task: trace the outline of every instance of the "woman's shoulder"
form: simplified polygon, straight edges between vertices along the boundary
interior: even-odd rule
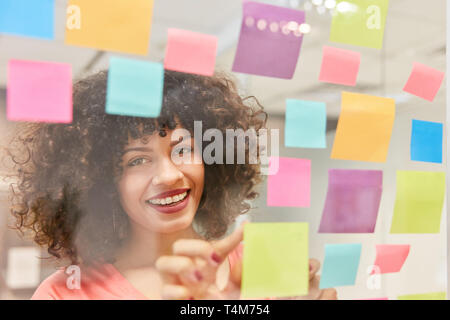
[[[67,276],[65,273],[65,269],[61,268],[46,278],[38,287],[31,298],[33,300],[55,300],[59,299],[60,294],[66,286]]]
[[[45,279],[39,286],[33,295],[31,299],[36,300],[91,300],[114,299],[124,299],[128,294],[124,290],[124,284],[122,278],[118,275],[118,271],[112,265],[106,264],[89,267],[85,267],[73,265],[58,270]]]

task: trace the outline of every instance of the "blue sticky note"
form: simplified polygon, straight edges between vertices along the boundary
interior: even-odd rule
[[[325,244],[325,256],[319,287],[320,289],[333,287],[354,285],[356,280],[357,272],[359,265],[362,246],[359,242],[355,244]]]
[[[410,149],[411,160],[418,161],[438,163],[442,163],[443,126],[443,124],[441,123],[417,120],[413,119],[412,124],[411,142]]]
[[[287,99],[285,127],[285,146],[288,147],[311,148],[326,148],[326,104],[321,102],[303,101],[304,100]]]
[[[124,58],[112,57],[110,61],[108,80],[106,103],[106,113],[129,116],[144,117],[159,117],[162,106],[164,83],[164,69],[163,64]]]
[[[3,33],[48,39],[54,39],[54,9],[55,5],[54,0],[0,0],[0,33]]]

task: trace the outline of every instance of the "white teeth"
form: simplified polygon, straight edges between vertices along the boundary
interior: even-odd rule
[[[172,197],[168,197],[160,199],[147,200],[152,204],[159,205],[166,205],[183,200],[187,195],[187,192],[184,192],[184,193],[176,195]]]

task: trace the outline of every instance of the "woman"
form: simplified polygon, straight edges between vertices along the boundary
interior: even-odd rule
[[[18,182],[13,188],[12,209],[19,231],[30,231],[36,243],[48,249],[49,254],[71,268],[59,270],[44,281],[33,295],[33,299],[217,299],[238,298],[241,274],[242,226],[226,238],[222,238],[237,216],[250,210],[248,202],[258,196],[253,187],[260,181],[260,166],[253,164],[205,164],[202,160],[203,151],[193,137],[180,139],[174,136],[178,129],[187,129],[194,137],[194,121],[201,121],[203,129],[216,128],[224,133],[226,129],[259,129],[265,127],[266,115],[258,103],[250,104],[251,99],[242,99],[238,94],[234,83],[223,76],[206,77],[166,71],[163,107],[158,119],[109,115],[104,112],[108,72],[101,72],[74,84],[74,118],[71,124],[22,123],[8,151],[16,166]],[[317,261],[310,261],[311,292],[308,298],[336,298],[335,290],[318,291],[318,279],[315,274],[319,267]],[[173,161],[174,155],[192,160],[179,163]]]

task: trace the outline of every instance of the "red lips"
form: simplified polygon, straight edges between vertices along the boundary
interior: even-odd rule
[[[189,190],[189,188],[182,188],[180,189],[176,189],[164,192],[154,196],[146,200],[151,200],[163,198],[174,196],[174,195],[181,194]]]

